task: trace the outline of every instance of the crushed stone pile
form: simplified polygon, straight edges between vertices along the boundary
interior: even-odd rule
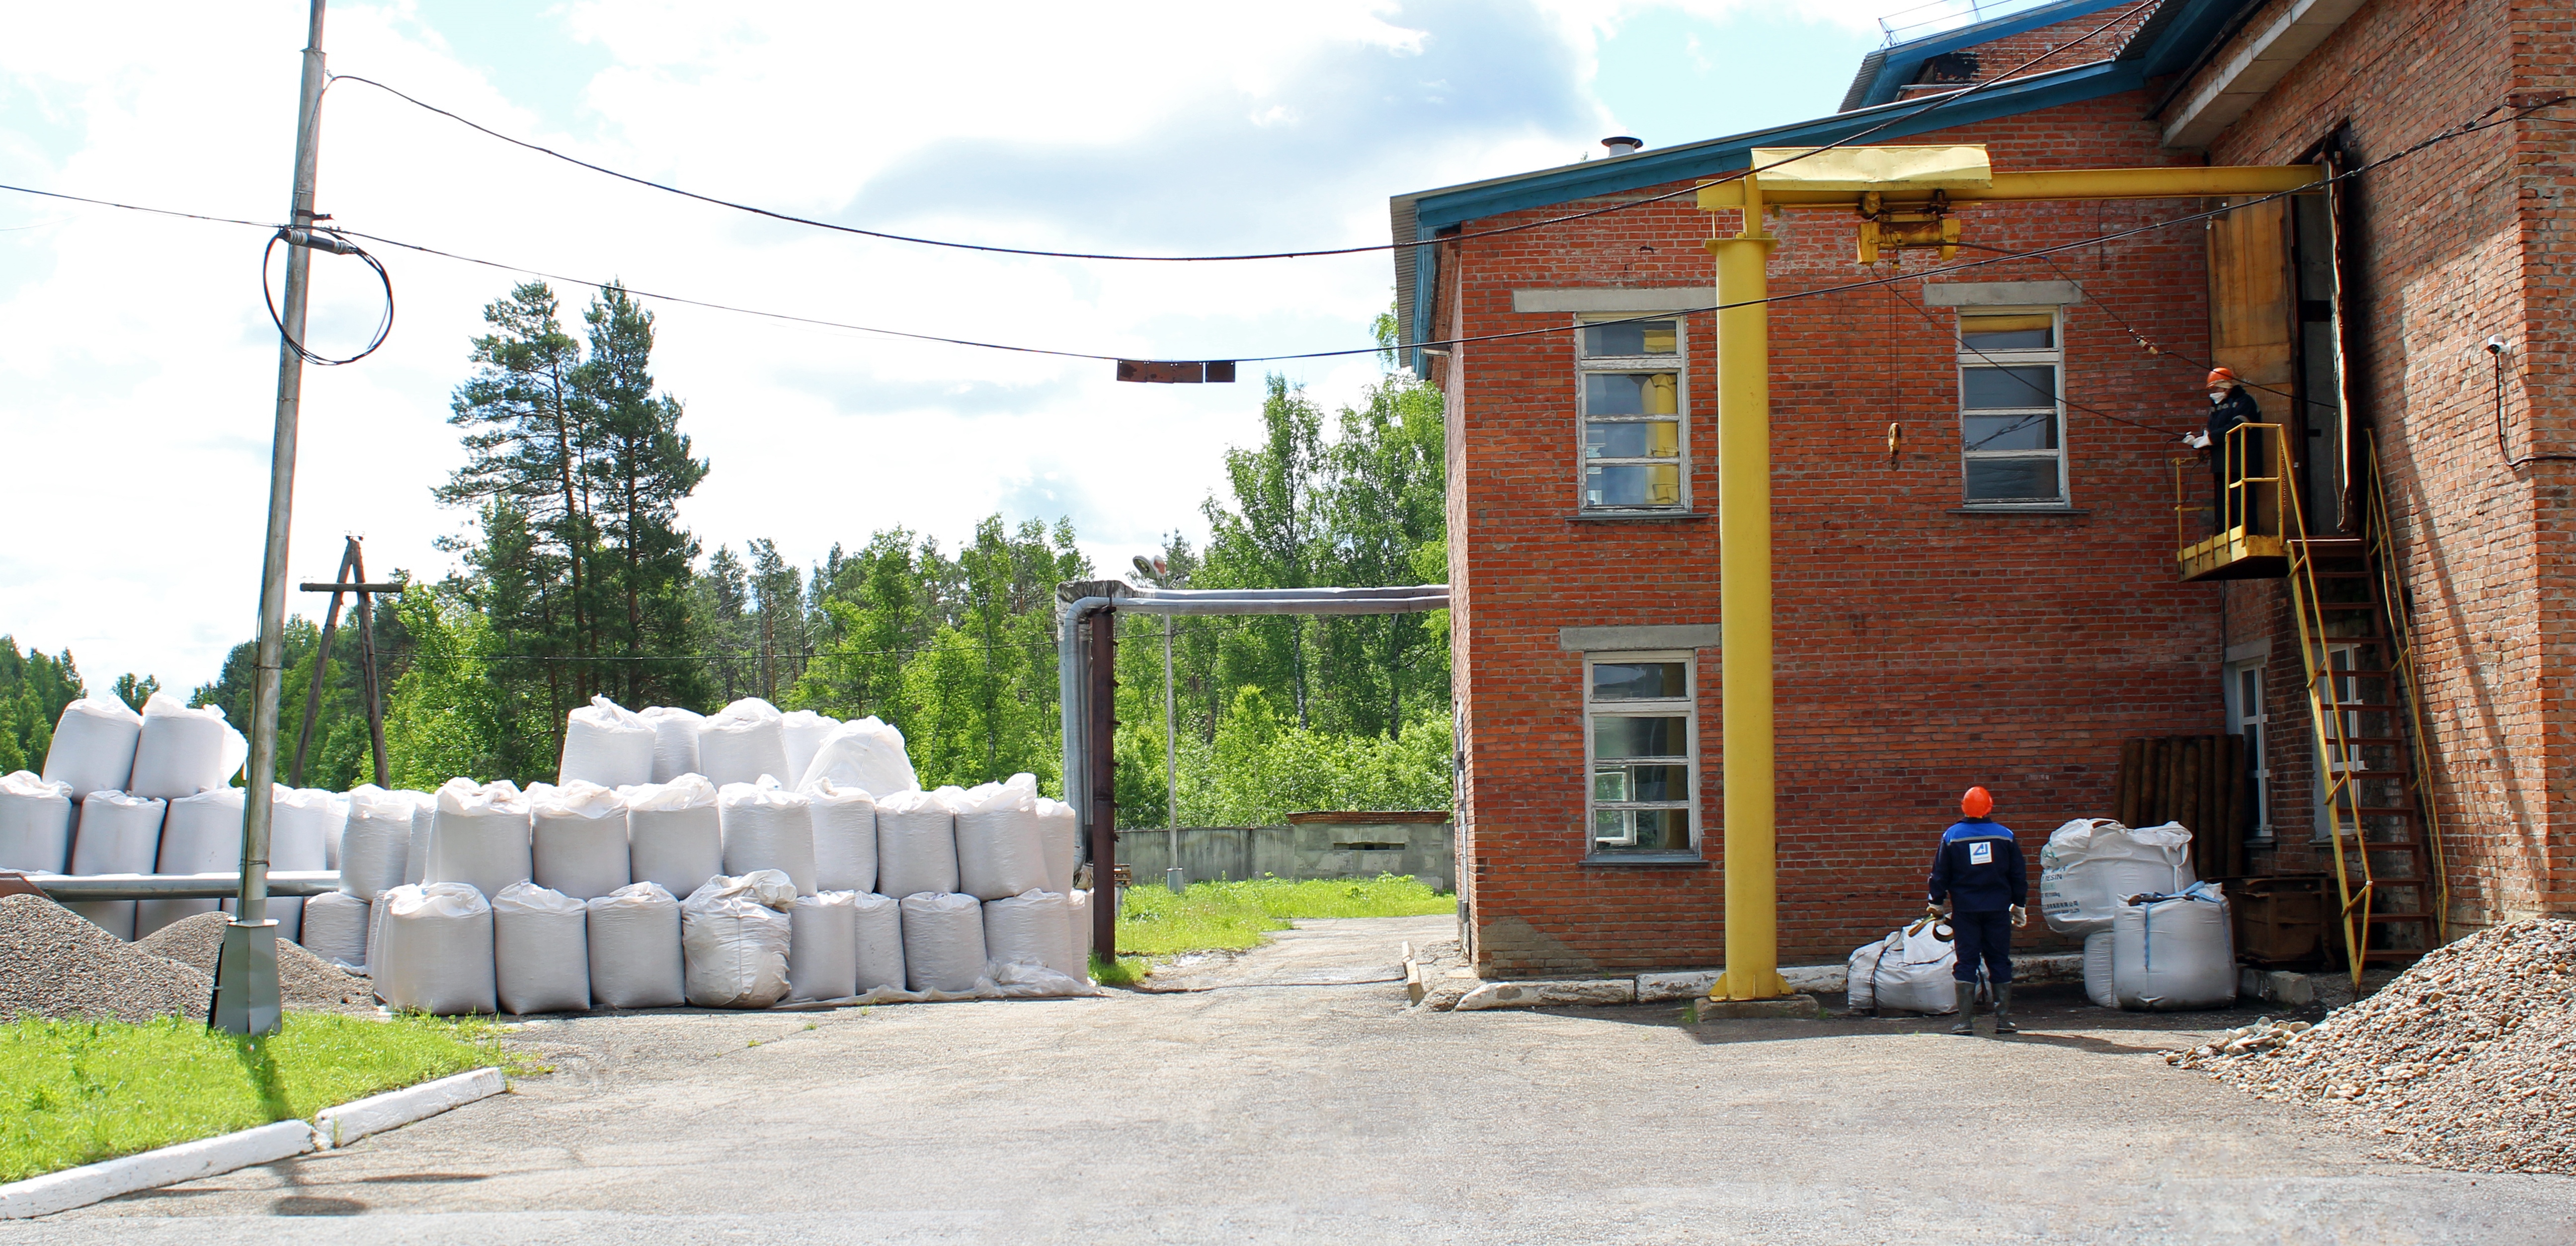
[[[29,1013],[51,1018],[81,1017],[139,1023],[174,1015],[197,1021],[206,1019],[213,984],[208,974],[122,941],[45,897],[19,894],[0,897],[0,1022]]]
[[[375,1004],[371,980],[346,972],[283,937],[276,942],[281,1007],[305,1011],[373,1011]],[[133,946],[211,975],[230,916],[219,911],[196,914],[150,934]]]
[[[2262,1098],[2316,1106],[2348,1127],[2388,1138],[2386,1157],[2457,1170],[2576,1173],[2576,921],[2530,919],[2496,926],[2430,953],[2378,992],[2333,1012],[2310,1029],[2266,1022],[2232,1031],[2215,1043],[2168,1055],[2169,1062],[2242,1087]]]

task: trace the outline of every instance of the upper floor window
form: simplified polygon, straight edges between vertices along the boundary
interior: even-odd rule
[[[1582,504],[1585,509],[1681,509],[1688,505],[1686,355],[1682,321],[1677,318],[1621,320],[1583,326],[1578,333],[1578,422],[1581,432]]]
[[[2063,505],[2068,501],[2064,449],[2063,359],[2058,311],[2053,308],[2019,309],[1962,309],[1958,320],[1963,496],[1969,506]]]

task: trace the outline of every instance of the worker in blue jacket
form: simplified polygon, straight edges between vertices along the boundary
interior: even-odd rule
[[[2011,829],[1989,819],[1995,803],[1986,788],[1970,787],[1960,802],[1964,818],[1944,831],[1929,877],[1930,908],[1933,915],[1947,914],[1955,939],[1954,978],[1959,1019],[1952,1034],[1972,1035],[1976,985],[1981,961],[1994,992],[1995,1032],[2001,1034],[2018,1032],[2009,1016],[2012,972],[2009,954],[2011,929],[2026,924],[2027,868]]]

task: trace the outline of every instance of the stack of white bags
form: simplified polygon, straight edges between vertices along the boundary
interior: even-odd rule
[[[2109,819],[2076,819],[2054,830],[2041,852],[2040,908],[2050,930],[2084,937],[2084,978],[2088,997],[2098,1006],[2137,1010],[2221,1009],[2233,1005],[2237,982],[2227,901],[2217,885],[2196,881],[2190,858],[2191,831],[2176,822],[2135,830]],[[1955,1012],[1953,944],[1939,923],[1923,921],[1854,950],[1847,962],[1847,998],[1852,1009],[1898,1009],[1926,1013]]]
[[[340,870],[336,894],[271,902],[284,934],[327,959],[371,974],[388,1005],[440,1014],[679,1006],[757,1008],[1091,993],[1089,893],[1075,891],[1076,831],[1071,807],[1039,796],[1030,774],[968,790],[920,791],[899,731],[873,718],[847,723],[744,699],[709,717],[667,707],[633,713],[602,697],[570,715],[556,785],[452,780],[434,794],[361,787],[346,794],[277,788],[272,868]],[[237,865],[243,789],[226,786],[246,751],[203,726],[222,717],[156,696],[140,716],[111,698],[79,701],[65,714],[44,774],[0,777],[0,868],[83,873],[217,873]],[[217,904],[210,899],[75,906],[129,940]]]

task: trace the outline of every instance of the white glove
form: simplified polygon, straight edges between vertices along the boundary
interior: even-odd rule
[[[2019,928],[2026,926],[2027,922],[2026,910],[2024,906],[2016,905],[2010,908],[2012,927]]]
[[[2211,440],[2205,432],[2195,432],[2184,435],[2181,440],[2188,447],[2196,449],[2205,449],[2210,446]]]

